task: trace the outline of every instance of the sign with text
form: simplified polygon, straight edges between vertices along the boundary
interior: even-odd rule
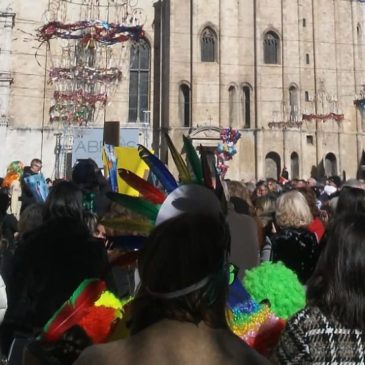
[[[103,136],[103,128],[82,128],[74,130],[73,140],[72,159],[72,167],[78,159],[84,159],[91,158],[97,163],[99,167],[103,167],[102,158]],[[136,147],[139,142],[139,128],[120,128],[120,146],[127,147]]]

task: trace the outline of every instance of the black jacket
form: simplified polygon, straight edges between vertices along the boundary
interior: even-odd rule
[[[320,247],[317,242],[316,236],[314,234],[303,228],[296,229],[292,228],[285,228],[270,237],[272,248],[271,258],[273,262],[282,261],[285,265],[296,273],[302,284],[305,284],[314,271],[320,252]]]
[[[105,247],[99,240],[92,238],[83,223],[75,219],[67,217],[62,217],[45,222],[42,226],[24,236],[22,241],[18,244],[12,261],[11,270],[8,276],[11,279],[7,282],[8,308],[0,328],[1,351],[7,354],[12,340],[16,334],[20,333],[27,336],[38,332],[62,304],[66,301],[81,282],[87,278],[101,278],[106,279],[109,274],[109,267]]]

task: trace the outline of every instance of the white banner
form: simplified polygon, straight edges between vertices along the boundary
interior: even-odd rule
[[[73,142],[72,157],[72,167],[78,159],[84,159],[91,158],[97,163],[99,167],[102,167],[102,158],[101,160],[103,141],[103,128],[82,128],[74,130]],[[139,128],[120,128],[120,146],[136,147],[139,142]]]

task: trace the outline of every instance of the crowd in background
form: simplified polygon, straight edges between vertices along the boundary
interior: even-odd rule
[[[239,364],[263,364],[267,363],[292,364],[365,363],[365,287],[362,282],[365,272],[365,181],[354,179],[343,181],[337,176],[330,176],[322,181],[290,179],[285,170],[279,180],[271,178],[254,182],[223,180],[226,202],[221,214],[186,212],[159,225],[153,230],[139,254],[137,263],[128,261],[128,252],[113,242],[113,237],[134,232],[116,231],[103,225],[105,218],[128,216],[133,220],[136,214],[109,200],[106,194],[110,189],[108,182],[93,160],[82,160],[75,165],[71,181],[47,181],[50,191],[45,203],[36,202],[24,181],[24,176],[41,173],[42,161],[34,158],[26,168],[19,160],[10,164],[6,176],[1,180],[0,203],[1,252],[1,274],[4,284],[0,289],[1,318],[0,343],[2,356],[11,364],[89,364]],[[307,306],[289,320],[276,347],[267,360],[250,348],[230,331],[225,314],[228,286],[225,267],[227,262],[234,264],[239,278],[243,279],[246,271],[267,261],[281,262],[295,273],[306,290]],[[33,345],[47,322],[83,280],[89,278],[101,278],[118,298],[133,296],[128,338],[92,347],[86,336],[70,334],[53,346],[36,351]]]

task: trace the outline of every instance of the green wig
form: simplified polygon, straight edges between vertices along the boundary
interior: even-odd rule
[[[279,317],[283,319],[287,319],[303,308],[305,305],[305,290],[299,281],[296,274],[281,262],[274,263],[267,261],[257,267],[246,271],[243,281],[244,286],[250,294],[257,302],[261,302],[265,300],[269,301],[271,306],[271,310]]]
[[[24,165],[21,161],[14,161],[10,163],[7,168],[7,173],[15,172],[16,173],[20,176],[22,176],[23,173]]]

